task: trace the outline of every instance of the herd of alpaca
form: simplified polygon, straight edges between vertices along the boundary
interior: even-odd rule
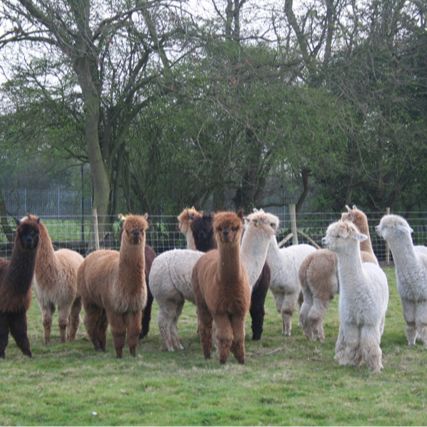
[[[99,249],[84,257],[69,249],[54,250],[47,228],[39,218],[30,214],[18,221],[11,260],[0,259],[0,358],[4,358],[10,332],[24,355],[32,356],[27,331],[27,311],[30,305],[32,284],[41,310],[45,345],[50,341],[53,312],[58,311],[60,342],[75,340],[82,307],[87,334],[96,350],[106,351],[108,325],[112,334],[116,356],[121,359],[126,341],[131,355],[135,356],[138,343],[149,331],[152,304],[154,299],[158,306],[158,328],[167,351],[184,350],[179,337],[177,323],[186,300],[196,305],[198,323],[197,328],[204,357],[209,359],[215,343],[220,363],[225,363],[231,351],[239,363],[245,363],[245,318],[249,312],[252,318],[252,338],[256,340],[262,337],[265,299],[270,288],[282,321],[282,331],[285,336],[291,336],[293,315],[300,301],[299,324],[308,339],[325,341],[323,321],[330,302],[339,293],[339,329],[335,349],[335,360],[342,365],[357,365],[364,363],[375,373],[382,369],[381,341],[389,295],[387,279],[373,251],[367,217],[360,209],[347,207],[340,219],[329,226],[323,239],[324,250],[305,244],[279,248],[276,237],[280,222],[275,215],[256,209],[244,218],[242,213],[222,212],[211,214],[187,208],[177,217],[179,230],[185,237],[188,248],[169,250],[157,256],[152,248],[146,244],[147,216],[131,215],[122,218],[120,251]],[[401,299],[408,345],[413,346],[418,338],[427,347],[427,246],[413,246],[411,237],[412,229],[404,218],[396,215],[385,215],[375,230],[388,243],[394,260],[398,291]]]

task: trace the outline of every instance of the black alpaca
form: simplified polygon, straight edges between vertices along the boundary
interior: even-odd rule
[[[27,332],[27,320],[26,313],[30,305],[31,299],[31,284],[34,272],[36,255],[39,241],[39,218],[29,215],[17,223],[16,235],[12,255],[10,260],[0,259],[0,358],[4,358],[7,345],[9,332],[15,340],[17,345],[25,355],[32,357]]]
[[[143,312],[142,323],[142,327],[141,332],[139,336],[140,339],[144,338],[149,332],[149,326],[151,317],[151,313],[153,300],[153,296],[150,290],[149,283],[149,275],[152,263],[156,255],[155,251],[149,246],[145,244],[145,271],[147,290],[147,302]]]
[[[271,274],[269,266],[265,264],[259,277],[252,290],[251,297],[250,313],[252,321],[251,327],[253,340],[259,340],[262,336],[265,311],[264,308],[265,300],[269,287]],[[203,213],[202,217],[194,218],[191,224],[191,230],[193,234],[193,238],[195,243],[196,249],[203,252],[216,248],[216,242],[214,236],[212,223],[213,221],[213,215],[209,213]]]

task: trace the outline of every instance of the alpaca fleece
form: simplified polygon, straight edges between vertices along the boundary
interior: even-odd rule
[[[339,288],[337,266],[337,257],[335,253],[327,249],[321,249],[307,256],[301,265],[299,272],[299,276],[304,299],[300,312],[300,323],[307,338],[323,342],[325,338],[323,323],[330,302],[338,292]],[[366,214],[354,206],[350,208],[346,206],[347,212],[341,214],[341,220],[350,221],[355,224],[359,231],[367,236],[367,240],[360,242],[361,255],[363,262],[371,262],[378,265],[378,261],[373,250],[369,232],[368,220]]]
[[[105,351],[106,341],[106,330],[109,323],[112,333],[117,358],[121,358],[127,335],[130,353],[135,356],[139,335],[141,331],[142,312],[146,304],[147,298],[147,289],[145,279],[145,250],[146,232],[148,225],[145,216],[129,215],[124,220],[120,251],[108,250],[99,250],[88,255],[78,270],[78,292],[81,297],[85,311],[85,325],[89,336],[96,350]]]
[[[247,274],[240,260],[240,241],[243,229],[241,218],[232,212],[221,212],[214,215],[214,232],[218,248],[203,255],[195,265],[192,276],[192,284],[196,302],[200,337],[205,358],[210,358],[212,343],[212,322],[215,322],[216,339],[220,363],[225,363],[231,350],[239,363],[245,363],[244,330],[244,321],[250,305],[250,288]]]
[[[32,215],[28,215],[19,222],[17,226],[15,239],[11,258],[10,260],[0,259],[0,358],[5,358],[5,350],[7,346],[9,333],[12,335],[17,345],[25,355],[32,357],[30,345],[27,333],[27,319],[26,314],[31,302],[31,285],[34,272],[37,251],[39,244],[39,238],[40,230],[39,218]]]
[[[77,298],[77,270],[83,261],[83,257],[77,252],[69,249],[62,249],[55,251],[46,226],[40,221],[40,246],[37,254],[35,272],[34,282],[36,294],[42,313],[42,318],[44,330],[44,341],[46,345],[50,340],[52,320],[52,316],[56,308],[58,309],[58,319],[61,342],[74,339],[79,325],[80,300]]]

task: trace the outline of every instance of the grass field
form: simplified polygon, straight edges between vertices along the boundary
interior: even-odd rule
[[[0,361],[0,425],[9,425],[278,425],[425,425],[427,421],[427,351],[419,344],[414,348],[408,348],[404,335],[404,324],[392,269],[386,268],[391,294],[382,344],[384,371],[378,375],[371,374],[365,367],[356,368],[340,367],[333,361],[335,341],[338,329],[337,298],[333,303],[326,320],[326,341],[322,344],[308,342],[301,332],[295,315],[293,336],[286,338],[281,335],[281,321],[274,308],[272,296],[268,295],[263,338],[260,342],[246,341],[247,363],[239,366],[231,356],[226,366],[220,366],[215,355],[209,362],[203,359],[196,331],[195,307],[188,302],[178,323],[185,350],[178,353],[162,352],[156,319],[157,307],[155,303],[149,336],[140,345],[137,357],[132,359],[127,350],[121,361],[115,358],[110,336],[105,354],[96,353],[85,337],[84,326],[80,326],[78,340],[61,345],[57,327],[53,328],[53,343],[47,347],[42,344],[42,329],[40,312],[35,298],[29,313],[29,329],[34,359],[25,358],[17,349],[13,340],[9,343],[5,360]]]

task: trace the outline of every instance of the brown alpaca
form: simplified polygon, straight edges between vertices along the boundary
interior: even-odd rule
[[[55,251],[46,226],[40,221],[40,246],[37,254],[34,281],[36,294],[42,313],[42,318],[44,330],[44,340],[45,344],[49,343],[51,332],[52,316],[57,306],[58,309],[60,337],[61,342],[74,339],[79,325],[80,300],[76,299],[77,285],[77,271],[80,265],[83,261],[83,257],[78,252],[68,249],[60,249]]]
[[[231,350],[238,362],[244,364],[245,354],[244,340],[245,336],[244,325],[245,317],[249,310],[251,294],[248,277],[240,258],[240,243],[243,230],[242,217],[232,212],[221,212],[214,215],[214,233],[218,248],[208,252],[199,259],[194,267],[192,275],[192,283],[197,309],[199,334],[205,358],[210,358],[212,343],[212,321],[214,322],[217,345],[220,363],[225,363]]]
[[[27,322],[26,313],[30,305],[31,299],[31,284],[34,272],[36,256],[39,243],[39,218],[29,215],[17,223],[17,229],[11,259],[7,260],[0,258],[0,358],[4,358],[7,345],[9,332],[14,338],[17,345],[25,355],[31,357],[32,355],[27,334]]]
[[[186,238],[187,245],[187,249],[191,249],[196,250],[196,246],[194,241],[193,234],[191,228],[191,224],[194,219],[202,217],[203,213],[196,210],[194,206],[190,208],[186,208],[177,216],[178,222],[178,227],[180,231]]]
[[[304,299],[300,313],[300,322],[307,337],[314,340],[324,341],[323,320],[330,302],[338,291],[337,255],[328,249],[321,249],[307,256],[300,267],[299,276],[302,288]],[[353,206],[353,208],[346,206],[347,212],[341,214],[341,219],[352,222],[356,225],[360,232],[368,236],[367,240],[360,243],[360,252],[363,262],[369,262],[379,264],[372,248],[369,231],[368,220],[365,213]]]
[[[109,323],[112,333],[117,357],[121,359],[127,335],[127,341],[131,355],[135,356],[141,327],[142,313],[147,301],[147,290],[145,276],[145,250],[146,232],[148,224],[145,216],[130,215],[124,220],[120,251],[108,250],[98,250],[88,255],[78,270],[78,289],[85,311],[85,325],[89,336],[96,350],[105,351],[106,343],[106,330]]]

